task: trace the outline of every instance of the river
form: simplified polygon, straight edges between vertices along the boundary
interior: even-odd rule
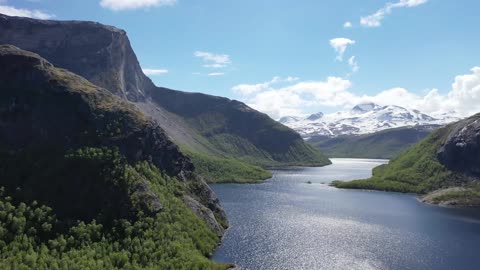
[[[274,177],[260,184],[220,184],[212,186],[219,197],[227,213],[231,226],[213,257],[214,261],[234,263],[241,269],[263,270],[278,269],[423,269],[479,269],[480,265],[480,211],[476,209],[463,209],[445,208],[423,204],[414,195],[371,191],[349,190],[340,190],[327,185],[334,180],[350,180],[370,177],[372,168],[386,162],[382,160],[350,159],[332,159],[333,165],[319,168],[291,168],[272,171]]]

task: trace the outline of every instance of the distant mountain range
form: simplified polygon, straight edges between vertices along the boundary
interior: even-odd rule
[[[330,157],[341,158],[367,158],[392,159],[409,147],[426,137],[433,131],[440,127],[437,125],[420,125],[422,126],[404,127],[383,130],[373,133],[357,135],[341,135],[336,137],[324,136],[318,136],[312,137],[307,141]]]
[[[438,115],[431,115],[415,110],[393,105],[381,106],[374,103],[363,103],[355,106],[350,110],[328,114],[318,113],[313,114],[307,117],[300,117],[290,116],[282,117],[279,122],[297,131],[303,138],[308,139],[318,136],[327,137],[335,137],[349,135],[360,135],[374,133],[380,131],[394,128],[422,126],[426,125],[430,126],[435,125],[440,126],[454,121],[458,121],[460,118],[456,112],[451,112]]]

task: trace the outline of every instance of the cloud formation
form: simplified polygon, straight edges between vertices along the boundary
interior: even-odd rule
[[[101,0],[100,3],[101,6],[115,11],[128,10],[143,8],[157,7],[164,6],[171,6],[176,4],[178,0]]]
[[[39,10],[33,10],[16,8],[12,6],[4,5],[0,5],[0,13],[3,14],[11,16],[26,17],[38,19],[44,19],[42,20],[50,19],[54,17],[56,17],[52,14],[49,14]]]
[[[222,76],[226,73],[220,72],[211,72],[213,73],[208,73],[208,76]]]
[[[278,76],[274,76],[272,80],[261,83],[255,84],[240,84],[233,87],[232,88],[233,91],[242,95],[250,95],[270,88],[272,85],[283,82],[293,82],[299,80],[299,78],[290,76],[283,78]]]
[[[468,116],[480,112],[480,67],[474,67],[469,74],[456,76],[450,90],[443,95],[438,89],[432,89],[424,95],[419,95],[401,87],[384,90],[374,95],[358,95],[351,91],[352,83],[349,79],[338,77],[330,77],[322,81],[301,81],[282,87],[263,86],[257,87],[262,84],[250,85],[256,91],[251,91],[249,95],[244,96],[243,100],[252,107],[268,114],[275,119],[289,115],[298,116],[305,115],[307,111],[318,110],[322,107],[339,107],[348,109],[360,103],[373,102],[382,105],[396,105],[417,110],[434,115],[451,111],[455,111],[462,116]],[[244,84],[242,88],[246,90],[248,85]]]
[[[358,71],[359,69],[358,61],[357,61],[355,56],[353,56],[349,58],[348,63],[351,69],[354,73]]]
[[[343,27],[346,28],[351,28],[353,26],[351,22],[349,21],[348,21],[344,23]]]
[[[363,17],[361,17],[360,22],[361,25],[367,27],[378,27],[380,26],[382,21],[385,17],[387,15],[392,13],[393,9],[406,7],[409,8],[418,6],[427,3],[428,0],[400,0],[399,2],[393,3],[387,3],[384,7],[380,9],[376,12],[370,15]]]
[[[148,76],[164,74],[170,72],[166,69],[154,69],[146,68],[142,68],[143,73]]]
[[[199,51],[195,51],[193,56],[203,59],[203,60],[206,64],[202,65],[205,67],[210,68],[223,68],[231,64],[230,56],[226,54],[217,54],[209,52]]]
[[[339,61],[343,61],[343,56],[348,46],[356,43],[355,41],[347,38],[333,38],[335,39],[331,39],[329,42],[332,48],[337,52],[337,57],[335,58]]]

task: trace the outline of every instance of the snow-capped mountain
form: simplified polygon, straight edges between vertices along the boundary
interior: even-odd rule
[[[393,105],[382,106],[372,103],[364,103],[355,106],[350,111],[342,111],[330,114],[316,113],[304,118],[300,117],[290,116],[283,117],[278,121],[297,131],[305,138],[309,138],[315,136],[322,136],[335,137],[341,135],[355,135],[371,133],[387,129],[410,126],[427,125],[443,125],[460,119],[455,112],[450,112],[433,116],[421,112],[417,110],[412,110]]]

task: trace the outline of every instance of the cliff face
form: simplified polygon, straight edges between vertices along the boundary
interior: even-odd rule
[[[436,154],[440,162],[448,168],[452,170],[461,172],[473,176],[480,177],[480,115],[478,115],[473,117],[463,120],[455,124],[451,127],[451,131],[443,144]]]
[[[191,194],[206,213],[205,219],[220,236],[224,231],[217,218],[226,226],[225,216],[217,198],[205,183],[194,175],[192,163],[167,136],[159,126],[135,107],[83,78],[63,69],[59,69],[38,55],[10,45],[0,45],[0,168],[0,184],[21,198],[27,200],[37,200],[56,207],[58,215],[70,218],[91,219],[106,211],[117,218],[129,218],[137,211],[154,214],[163,208],[161,200],[150,187],[149,180],[134,176],[132,180],[121,180],[132,176],[133,166],[143,162],[148,162],[171,177],[177,178],[186,186],[196,185],[197,190]]]
[[[0,14],[0,44],[11,44],[25,50],[34,52],[40,55],[56,66],[64,68],[87,79],[93,83],[110,91],[115,94],[131,101],[140,101],[144,100],[148,92],[153,86],[152,82],[142,73],[140,66],[134,54],[125,31],[113,27],[91,22],[71,21],[65,22],[29,19],[30,18],[11,17]]]
[[[149,78],[144,75],[124,31],[113,27],[91,22],[63,21],[46,21],[0,15],[0,43],[11,44],[23,49],[37,53],[55,65],[69,70],[84,77],[91,82],[133,103],[145,113],[157,121],[160,125],[175,142],[197,152],[202,152],[215,155],[239,158],[245,161],[262,165],[324,165],[330,163],[319,151],[305,144],[298,134],[240,102],[208,95],[171,90],[166,88],[155,87]]]

